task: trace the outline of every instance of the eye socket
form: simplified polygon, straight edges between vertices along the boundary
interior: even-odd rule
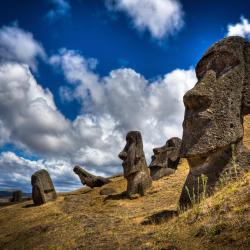
[[[237,57],[227,51],[218,51],[216,52],[211,52],[203,57],[198,63],[196,67],[196,74],[198,79],[201,79],[205,74],[208,70],[213,70],[216,74],[217,78],[221,76],[231,69],[238,65],[240,61]]]

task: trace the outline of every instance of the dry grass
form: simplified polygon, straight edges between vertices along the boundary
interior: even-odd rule
[[[177,217],[165,223],[162,223],[156,233],[158,240],[157,249],[166,248],[171,246],[175,249],[214,249],[222,250],[225,249],[230,249],[245,250],[250,249],[250,171],[236,182],[231,182],[216,193],[211,197],[206,199],[203,204],[197,205],[195,206],[200,206],[198,210],[195,208],[182,213]]]
[[[243,178],[226,186],[204,202],[199,209],[192,209],[181,213],[178,217],[168,218],[168,215],[173,215],[172,210],[176,211],[179,195],[188,170],[187,162],[183,159],[175,174],[155,182],[149,193],[144,197],[132,200],[126,199],[122,194],[126,187],[126,181],[121,177],[114,178],[108,186],[116,189],[117,193],[110,196],[100,196],[100,188],[91,189],[85,188],[69,193],[62,194],[57,201],[38,207],[32,206],[31,202],[22,203],[0,209],[0,249],[170,249],[249,249],[249,211],[250,195],[249,191],[250,173],[246,174]]]
[[[39,207],[33,206],[31,201],[0,208],[0,249],[103,249],[166,249],[170,250],[179,249],[183,250],[188,249],[250,249],[250,226],[249,222],[250,186],[250,172],[236,182],[229,183],[199,206],[184,212],[180,213],[178,217],[167,218],[175,213],[180,193],[188,171],[188,165],[186,161],[182,160],[175,174],[155,182],[147,195],[133,200],[126,199],[122,194],[126,188],[126,180],[122,177],[117,177],[105,187],[113,187],[117,192],[109,197],[100,195],[100,188],[91,189],[84,188],[68,193],[61,194],[57,201]],[[250,149],[250,115],[244,119],[245,132],[244,143]]]
[[[188,170],[187,162],[183,159],[175,174],[154,182],[150,191],[146,196],[131,200],[125,198],[122,193],[126,190],[126,180],[122,177],[115,177],[112,182],[104,187],[112,187],[116,189],[116,194],[109,196],[104,196],[100,195],[100,188],[90,189],[81,189],[74,192],[62,194],[56,202],[51,202],[45,205],[37,207],[32,205],[31,201],[7,207],[0,209],[0,249],[109,249],[145,249],[153,244],[152,236],[155,230],[155,224],[144,226],[140,223],[153,215],[165,210],[176,210],[180,192]]]

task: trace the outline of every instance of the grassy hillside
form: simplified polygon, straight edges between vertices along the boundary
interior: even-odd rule
[[[179,249],[250,249],[250,207],[250,173],[246,174],[235,182],[226,183],[211,197],[206,199],[200,204],[185,212],[181,212],[176,218],[177,205],[180,193],[188,171],[188,165],[186,160],[182,160],[175,174],[154,182],[151,190],[146,196],[131,200],[125,198],[123,194],[126,188],[126,180],[122,177],[115,177],[106,187],[114,188],[116,193],[110,196],[100,195],[101,188],[96,188],[92,190],[88,188],[83,188],[70,193],[61,194],[57,201],[38,207],[32,205],[31,201],[0,208],[0,249],[127,249],[166,249],[170,250]],[[250,117],[246,117],[244,123],[245,129],[244,144],[250,148]]]
[[[154,183],[153,187],[147,196],[133,200],[124,199],[122,192],[126,189],[126,180],[122,177],[114,178],[112,182],[104,187],[112,187],[117,190],[116,194],[109,197],[100,195],[100,188],[90,189],[86,188],[67,194],[60,196],[58,200],[39,207],[32,206],[32,202],[27,202],[0,209],[0,249],[31,249],[35,246],[38,249],[59,249],[66,248],[75,249],[79,248],[88,249],[144,249],[152,240],[152,235],[154,232],[154,226],[142,226],[141,223],[146,218],[163,210],[177,210],[177,205],[178,197],[187,172],[187,166],[186,161],[183,161],[178,170],[173,176],[164,178]]]
[[[56,202],[51,202],[45,205],[37,207],[33,206],[31,201],[7,207],[0,209],[0,249],[134,249],[249,249],[249,231],[250,177],[249,173],[239,180],[226,186],[201,204],[186,212],[182,213],[177,217],[169,218],[177,209],[177,203],[180,191],[187,173],[187,162],[183,160],[175,174],[155,182],[151,191],[147,196],[132,200],[125,199],[122,194],[126,186],[125,180],[121,177],[117,177],[106,187],[112,187],[117,190],[116,194],[109,197],[100,195],[100,187],[92,190],[85,188],[60,196]]]

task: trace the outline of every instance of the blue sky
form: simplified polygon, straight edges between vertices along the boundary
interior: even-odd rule
[[[38,169],[45,168],[49,171],[58,190],[70,190],[81,185],[71,168],[76,164],[80,164],[95,174],[110,175],[121,170],[121,163],[117,155],[124,145],[127,131],[136,129],[142,132],[146,156],[149,163],[153,147],[162,146],[169,137],[182,135],[182,124],[184,108],[182,101],[183,94],[194,85],[196,80],[194,69],[197,62],[210,45],[228,35],[239,35],[249,39],[250,33],[250,2],[241,0],[233,1],[215,1],[159,0],[118,0],[112,1],[68,0],[18,1],[11,0],[0,3],[0,158],[0,189],[22,188],[25,192],[30,190],[30,175]]]

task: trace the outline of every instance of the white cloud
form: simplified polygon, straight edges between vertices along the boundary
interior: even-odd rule
[[[30,66],[34,69],[36,69],[37,57],[45,58],[45,53],[43,48],[41,44],[36,41],[31,33],[23,30],[18,27],[14,26],[5,26],[0,29],[0,62],[11,61],[28,64]]]
[[[92,98],[94,98],[96,102],[100,97],[101,99],[102,91],[101,86],[99,86],[98,79],[98,75],[93,72],[98,62],[95,58],[86,59],[79,54],[75,51],[71,50],[61,49],[59,55],[55,55],[50,58],[50,63],[53,65],[57,65],[61,67],[64,72],[68,72],[65,75],[67,81],[72,84],[76,85],[80,82],[84,82],[84,85],[78,85],[78,90],[74,92],[75,96],[73,97],[80,99],[84,99],[88,98],[88,89],[91,89],[92,94]],[[70,93],[69,89],[65,88],[61,90],[61,94],[67,99],[70,99]]]
[[[71,125],[57,109],[54,103],[53,96],[49,90],[45,90],[36,82],[31,73],[28,66],[15,63],[6,63],[0,65],[0,118],[2,126],[13,142],[20,147],[26,150],[40,154],[56,155],[57,154],[65,154],[72,151],[74,147],[71,131]]]
[[[1,171],[0,180],[0,188],[2,186],[9,189],[22,189],[23,191],[30,192],[31,190],[31,186],[30,182],[31,180],[31,176],[34,172],[39,170],[44,169],[48,170],[57,190],[57,191],[61,191],[68,190],[76,188],[81,187],[80,183],[77,176],[73,173],[72,168],[68,162],[61,160],[29,160],[19,156],[12,152],[7,151],[0,154],[0,167]]]
[[[57,18],[68,15],[71,9],[71,7],[68,1],[66,0],[49,0],[49,2],[53,5],[53,9],[52,9],[47,13],[46,17],[51,20],[55,20]]]
[[[245,18],[243,16],[239,19],[242,20],[238,23],[234,24],[229,24],[227,28],[228,29],[227,36],[240,36],[246,38],[250,38],[250,25],[249,20]]]
[[[71,81],[70,92],[67,91],[68,99],[77,98],[82,104],[83,110],[81,115],[73,122],[74,130],[78,136],[88,145],[78,157],[84,161],[90,161],[95,165],[101,165],[118,164],[119,162],[117,155],[122,148],[125,140],[126,133],[130,130],[139,130],[142,132],[147,158],[149,160],[152,153],[152,147],[163,145],[167,139],[173,136],[182,136],[182,130],[181,126],[184,114],[184,107],[182,99],[185,92],[193,86],[196,80],[195,74],[193,69],[185,70],[177,69],[152,82],[146,80],[143,76],[132,69],[126,68],[114,70],[107,76],[102,78],[93,72],[88,65],[86,59],[76,52],[63,50],[59,55],[53,56],[52,64],[61,66],[67,80]],[[90,156],[91,154],[96,155],[96,158]]]
[[[82,165],[87,169],[95,174],[104,175],[110,175],[121,170],[121,163],[117,155],[124,146],[126,133],[131,130],[140,130],[142,134],[146,156],[149,163],[153,147],[163,145],[167,139],[173,136],[181,136],[184,110],[182,99],[183,94],[194,85],[196,78],[193,69],[184,70],[177,69],[153,81],[146,80],[143,75],[129,68],[125,68],[113,70],[106,77],[100,77],[96,72],[97,60],[85,58],[76,51],[62,49],[59,53],[50,58],[50,63],[62,70],[69,84],[61,87],[65,89],[63,96],[69,101],[76,98],[82,105],[82,111],[74,121],[69,121],[56,107],[52,93],[37,83],[27,64],[21,64],[13,54],[12,58],[6,57],[4,62],[0,63],[0,141],[1,145],[7,142],[11,143],[28,154],[39,156],[41,160],[29,160],[10,152],[4,152],[0,154],[1,185],[20,185],[27,188],[32,173],[39,169],[44,168],[48,170],[56,184],[61,190],[74,187],[80,183],[72,171],[72,167],[76,164]]]
[[[135,28],[140,31],[148,30],[155,39],[161,39],[169,35],[173,35],[177,32],[182,28],[184,23],[183,18],[183,13],[181,3],[177,0],[113,0],[115,1],[106,0],[106,4],[109,10],[118,11],[122,11],[126,13],[130,17]]]

